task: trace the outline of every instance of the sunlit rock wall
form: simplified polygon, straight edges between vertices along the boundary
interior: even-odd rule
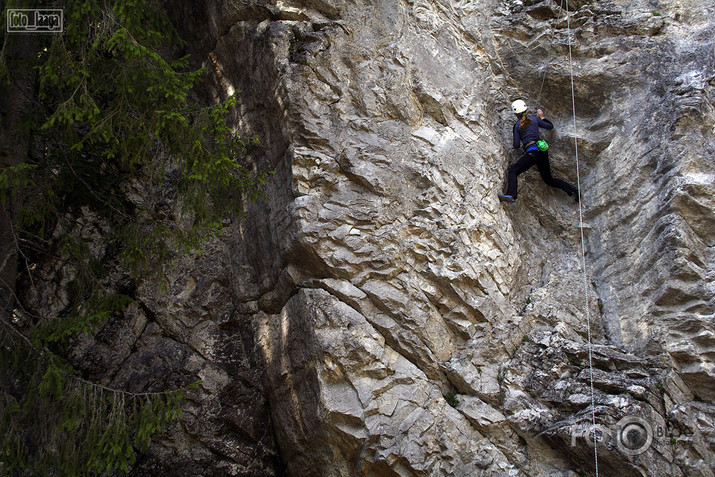
[[[566,475],[594,470],[593,440],[582,435],[592,422],[590,382],[593,378],[596,423],[609,432],[598,446],[599,469],[609,475],[713,475],[714,328],[713,321],[714,44],[713,1],[639,2],[401,1],[310,1],[298,2],[230,2],[211,11],[206,50],[217,96],[243,91],[237,124],[244,133],[261,135],[263,149],[253,152],[259,167],[275,169],[267,202],[255,205],[235,238],[232,266],[246,275],[233,284],[236,298],[251,314],[265,368],[263,381],[282,461],[290,475]],[[547,134],[554,174],[576,183],[575,135],[578,143],[586,271],[583,275],[578,205],[559,190],[547,188],[535,171],[521,176],[519,202],[506,206],[497,200],[512,153],[510,101],[520,98],[543,110],[557,128]],[[629,415],[643,418],[657,435],[645,453],[635,457],[617,446],[617,423]],[[576,116],[573,127],[568,38],[572,47]],[[591,325],[593,375],[589,367],[587,319]]]

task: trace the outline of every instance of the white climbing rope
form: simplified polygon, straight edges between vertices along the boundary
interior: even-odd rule
[[[569,66],[573,119],[574,143],[575,150],[578,197],[579,225],[581,244],[581,251],[585,305],[585,311],[587,323],[588,347],[588,351],[590,382],[591,406],[595,469],[595,476],[599,477],[598,462],[598,442],[595,407],[595,397],[593,381],[593,370],[592,349],[591,326],[588,295],[588,282],[585,257],[585,244],[583,228],[583,220],[581,195],[580,172],[577,131],[575,100],[574,77],[573,73],[571,39],[569,4],[568,0],[566,0],[567,35],[568,39]]]

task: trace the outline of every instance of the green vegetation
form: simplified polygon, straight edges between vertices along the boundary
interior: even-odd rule
[[[185,390],[196,385],[166,392],[133,394],[88,382],[78,376],[77,372],[55,353],[39,351],[34,347],[18,343],[25,338],[15,332],[5,329],[5,343],[0,361],[0,366],[6,375],[15,378],[29,375],[30,379],[16,379],[3,385],[0,397],[0,424],[4,431],[0,439],[0,459],[4,476],[15,472],[28,471],[35,475],[98,475],[115,471],[127,472],[136,461],[136,450],[147,451],[152,435],[164,433],[171,421],[182,416],[181,406]]]
[[[459,401],[455,393],[451,392],[449,392],[444,396],[449,405],[453,407],[457,407],[459,405]]]
[[[255,175],[239,161],[249,140],[233,134],[224,119],[238,100],[234,96],[211,108],[199,108],[189,99],[203,70],[188,70],[188,56],[169,61],[157,53],[181,42],[160,7],[147,0],[117,1],[113,5],[95,0],[82,2],[67,2],[65,13],[67,21],[65,33],[54,37],[39,50],[36,68],[39,82],[38,99],[33,116],[27,118],[42,152],[30,158],[31,162],[13,168],[14,185],[23,180],[34,185],[32,194],[26,194],[20,220],[22,230],[41,244],[56,228],[65,213],[86,207],[106,220],[120,239],[117,244],[122,257],[138,277],[156,271],[156,266],[165,263],[172,250],[198,247],[205,234],[217,231],[225,210],[240,213],[242,199],[256,197],[267,174]],[[157,223],[157,217],[148,211],[137,214],[125,191],[133,178],[147,179],[157,187],[178,192],[183,206],[180,214],[190,216],[191,225],[181,230],[172,228],[170,223]],[[7,186],[1,193],[8,195]]]
[[[524,315],[525,314],[528,307],[531,303],[531,300],[529,295],[526,300],[524,305],[522,307],[519,314],[522,315]]]
[[[95,332],[110,319],[120,319],[126,308],[134,303],[133,292],[138,278],[152,276],[159,281],[163,268],[178,254],[199,249],[205,239],[221,231],[225,217],[241,217],[245,201],[257,199],[268,173],[254,173],[242,160],[248,146],[258,141],[234,134],[226,121],[237,101],[235,95],[211,107],[200,106],[194,91],[204,71],[189,68],[189,58],[180,53],[183,43],[157,0],[85,0],[55,2],[51,7],[64,10],[64,33],[60,35],[7,34],[4,23],[0,29],[0,90],[10,99],[3,106],[4,122],[0,137],[4,148],[0,157],[0,210],[8,219],[12,240],[0,242],[0,257],[20,256],[17,267],[6,259],[0,266],[3,277],[12,276],[11,281],[0,282],[2,296],[13,297],[13,319],[4,312],[0,326],[0,420],[4,432],[0,440],[0,473],[95,475],[127,471],[136,462],[135,452],[146,450],[152,435],[163,432],[172,420],[181,416],[181,404],[186,387],[154,393],[131,393],[89,382],[68,361],[75,336]],[[47,262],[62,263],[69,303],[58,316],[44,316],[43,310],[27,310],[16,288],[34,288],[33,270]],[[109,280],[110,272],[122,274],[120,292]],[[95,234],[79,233],[88,224],[97,229]],[[161,197],[141,196],[155,190]]]

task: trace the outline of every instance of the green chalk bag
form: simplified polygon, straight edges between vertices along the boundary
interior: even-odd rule
[[[537,146],[538,150],[542,152],[547,151],[549,147],[546,141],[542,140],[538,140],[540,141],[537,141]]]

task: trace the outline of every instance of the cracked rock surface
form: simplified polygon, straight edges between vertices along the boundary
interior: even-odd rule
[[[263,136],[282,137],[279,155],[261,157],[279,172],[269,203],[257,207],[252,218],[269,223],[271,251],[253,272],[274,286],[258,300],[257,337],[266,364],[264,382],[283,462],[290,475],[573,475],[594,470],[593,416],[606,436],[598,443],[599,469],[610,475],[713,475],[713,348],[713,140],[715,59],[713,52],[712,2],[570,2],[568,22],[564,2],[463,2],[442,0],[398,2],[261,2],[273,18],[236,22],[219,38],[212,52],[224,73],[215,90],[241,89],[249,99],[237,122]],[[578,207],[560,191],[547,188],[533,172],[520,177],[520,201],[505,208],[497,199],[509,161],[512,119],[508,105],[519,96],[547,112],[557,129],[547,134],[554,173],[576,183],[574,134],[578,140],[586,271],[583,275]],[[618,445],[618,431],[631,416],[645,420],[653,435],[653,443],[637,457]],[[570,100],[569,37],[571,41],[577,118],[574,132]],[[284,21],[282,11],[300,11],[304,17]]]
[[[174,5],[177,25],[187,34],[194,57],[209,69],[206,94],[218,99],[241,90],[233,122],[241,134],[260,137],[262,145],[248,152],[259,168],[276,171],[267,187],[267,200],[250,206],[245,221],[227,224],[222,237],[205,247],[203,254],[179,259],[163,292],[148,279],[138,290],[140,304],[126,315],[110,346],[89,338],[77,356],[94,357],[95,372],[107,382],[143,390],[202,379],[202,386],[188,397],[187,419],[156,443],[135,474],[343,476],[573,476],[594,473],[594,444],[602,476],[715,476],[715,252],[715,129],[715,3],[711,0],[565,1],[546,1],[492,0],[253,0],[205,1]],[[556,129],[546,133],[553,174],[576,184],[575,137],[577,141],[583,229],[579,229],[579,206],[561,191],[547,187],[534,170],[519,176],[519,201],[506,205],[498,201],[512,153],[510,101],[519,98],[544,111]],[[653,441],[635,456],[618,435],[627,418],[640,418]],[[569,38],[572,50],[576,121],[572,118]],[[593,417],[603,438],[592,438]]]

